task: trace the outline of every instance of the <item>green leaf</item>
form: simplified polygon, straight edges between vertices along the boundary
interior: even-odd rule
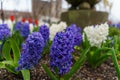
[[[14,62],[11,60],[5,60],[7,61],[2,61],[2,63],[7,64],[14,66]]]
[[[114,36],[114,47],[117,51],[118,47],[119,44],[118,43],[118,36]]]
[[[10,54],[10,52],[11,48],[10,43],[8,39],[4,44],[2,49],[2,53],[3,53],[6,60],[12,60],[12,58]]]
[[[100,55],[100,59],[99,57],[97,61],[96,60],[95,68],[101,64],[111,56],[111,53],[107,52],[109,53],[106,53],[101,56]]]
[[[86,55],[90,49],[90,47],[89,47],[83,51],[79,59],[78,60],[73,66],[69,73],[67,74],[63,77],[64,79],[65,80],[69,80],[72,75],[76,72],[77,72],[77,71],[80,67],[85,61],[86,57]]]
[[[110,57],[112,55],[109,51],[111,50],[108,48],[104,47],[102,48],[98,48],[95,52],[91,59],[92,59],[91,63],[92,61],[92,65],[91,66],[95,68],[98,66],[107,59],[109,58],[107,57]],[[89,61],[88,60],[88,62],[89,62]]]
[[[19,31],[15,31],[15,32],[12,36],[12,37],[16,42],[19,47],[21,47],[21,43],[23,42],[24,38],[21,36]]]
[[[88,39],[86,34],[85,33],[83,34],[84,36],[83,44],[86,49],[89,45],[90,46]]]
[[[5,64],[1,62],[0,63],[0,68],[5,68]]]
[[[14,66],[14,64],[12,60],[10,61],[6,61],[8,60],[0,62],[0,68],[6,68],[6,64],[8,64]]]
[[[87,60],[89,64],[93,67],[94,63],[95,65],[95,61],[96,59],[92,56],[94,55],[94,51],[90,51],[87,55]]]
[[[19,73],[15,71],[15,67],[11,65],[7,64],[5,64],[6,69],[12,73],[17,74]]]
[[[30,71],[28,70],[21,70],[24,80],[30,80]]]
[[[33,31],[33,32],[37,32],[39,28],[38,26],[34,26]]]
[[[53,74],[48,67],[44,64],[42,66],[46,72],[52,80],[58,80]]]
[[[120,70],[119,66],[116,55],[115,50],[116,49],[112,48],[112,58],[116,71],[118,76],[118,80],[120,80]]]
[[[14,58],[14,62],[16,65],[17,66],[19,58],[20,58],[20,52],[19,48],[14,39],[11,38],[10,40],[11,46],[13,52]]]

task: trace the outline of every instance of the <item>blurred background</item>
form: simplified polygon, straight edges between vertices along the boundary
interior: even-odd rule
[[[65,1],[67,0],[0,0],[0,10],[1,18],[2,20],[4,16],[4,19],[8,19],[10,17],[8,16],[14,15],[18,20],[24,17],[24,18],[28,19],[26,18],[38,19],[38,20],[43,22],[47,22],[51,21],[52,22],[56,22],[60,20],[61,13],[68,11],[68,10],[71,6],[71,4],[69,4]],[[101,0],[100,2],[95,5],[95,10],[98,11],[108,12],[109,16],[108,17],[108,21],[109,21],[116,24],[120,22],[120,0]]]

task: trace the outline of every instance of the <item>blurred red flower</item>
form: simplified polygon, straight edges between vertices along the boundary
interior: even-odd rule
[[[31,23],[33,22],[31,18],[28,18],[28,22]]]
[[[35,24],[38,26],[39,23],[38,20],[35,20]]]
[[[26,20],[26,18],[22,18],[22,22],[25,22]]]
[[[16,18],[12,15],[10,16],[10,20],[13,22],[15,19]]]

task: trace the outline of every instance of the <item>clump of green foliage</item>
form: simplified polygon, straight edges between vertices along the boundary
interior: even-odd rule
[[[114,35],[120,36],[120,30],[118,28],[114,27],[110,27],[109,30],[109,36],[116,36]]]

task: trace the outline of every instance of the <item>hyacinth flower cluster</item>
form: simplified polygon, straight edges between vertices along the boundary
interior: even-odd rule
[[[116,24],[112,24],[111,26],[113,26],[119,29],[120,29],[120,23]]]
[[[57,74],[62,75],[68,73],[72,64],[72,54],[70,54],[74,51],[73,46],[74,42],[73,35],[71,31],[67,32],[58,32],[55,37],[52,44],[50,52],[50,63],[51,67],[55,73],[55,69],[58,69],[58,74],[56,71]]]
[[[74,36],[73,39],[74,37],[74,45],[72,46],[76,46],[80,45],[81,41],[82,43],[82,39],[81,28],[79,26],[78,28],[76,24],[74,24],[70,25],[67,29],[66,27],[66,31],[65,29],[66,32],[69,31],[73,32]]]
[[[29,69],[33,67],[38,64],[38,63],[40,59],[42,54],[41,54],[43,50],[44,46],[45,45],[44,40],[42,36],[39,32],[33,32],[31,35],[30,34],[26,40],[26,43],[23,44],[22,49],[21,55],[18,63],[20,65],[15,69],[19,71],[20,70],[25,69]]]
[[[58,24],[52,24],[50,27],[50,40],[52,41],[54,38],[57,32],[65,31],[63,30],[67,28],[67,24],[65,22],[61,22]]]
[[[84,30],[84,31],[91,46],[93,46],[100,47],[103,41],[104,43],[105,41],[106,40],[109,33],[109,27],[107,23],[104,23],[104,24],[92,26],[85,27]],[[83,36],[84,38],[84,33]]]
[[[10,30],[7,25],[8,24],[0,24],[0,40],[4,40],[4,39],[9,37],[10,35],[11,37],[11,33]]]
[[[39,31],[43,37],[44,39],[45,45],[46,43],[49,39],[49,33],[50,35],[49,31],[49,27],[48,29],[47,25],[43,24],[45,25],[41,25],[39,29]]]
[[[108,25],[111,27],[115,27],[119,29],[120,29],[120,22],[118,23],[114,23],[110,21],[108,21]]]
[[[22,36],[26,38],[27,38],[30,33],[30,31],[29,24],[27,23],[17,22],[15,25],[14,29],[15,31],[19,31],[21,35]]]

